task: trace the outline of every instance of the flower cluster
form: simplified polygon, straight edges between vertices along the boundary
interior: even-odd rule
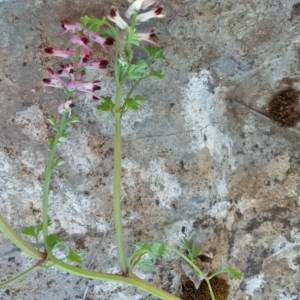
[[[156,3],[158,0],[137,0],[133,1],[129,0],[127,1],[132,4],[128,8],[125,13],[125,18],[130,19],[135,14],[135,21],[139,23],[148,21],[149,19],[156,18],[163,18],[166,16],[161,13],[163,9],[162,5]],[[123,30],[129,27],[128,23],[120,16],[118,9],[114,5],[111,8],[110,15],[106,17],[111,21],[115,23],[119,28]],[[156,36],[155,29],[151,29],[148,33],[136,33],[140,40],[148,42],[157,46],[159,45],[153,40]],[[136,14],[141,10],[147,9],[150,6],[156,4],[151,10],[147,12]]]
[[[75,106],[74,102],[82,98],[88,98],[94,100],[104,100],[101,96],[97,95],[96,91],[100,90],[100,80],[88,81],[90,82],[83,81],[84,69],[91,69],[98,70],[106,75],[108,71],[106,68],[109,62],[106,60],[92,61],[90,57],[91,53],[90,41],[100,44],[104,52],[107,52],[107,46],[112,45],[115,40],[111,37],[104,37],[91,30],[82,27],[81,23],[77,22],[73,23],[62,21],[62,26],[64,30],[61,34],[70,33],[72,46],[64,50],[56,49],[52,47],[48,47],[44,49],[44,56],[51,57],[59,57],[72,61],[61,66],[61,68],[57,73],[51,68],[46,68],[51,77],[43,79],[43,85],[63,89],[68,96],[64,103],[60,104],[59,109],[60,113]],[[156,4],[157,0],[128,0],[130,5],[125,13],[126,18],[130,19],[134,16],[135,24],[146,21],[152,18],[163,18],[164,14],[161,14],[163,8],[160,4]],[[125,20],[121,17],[117,8],[112,5],[110,15],[106,18],[115,23],[121,29],[126,31],[129,26]],[[148,33],[137,33],[136,35],[141,41],[145,41],[158,46],[154,39],[156,36],[155,30],[151,29]],[[147,8],[152,5],[156,5],[150,11],[142,13],[138,12]]]
[[[66,21],[62,21],[62,26],[65,30],[62,34],[68,33],[72,34],[71,38],[72,46],[65,50],[61,50],[50,47],[44,48],[44,56],[49,57],[60,57],[72,61],[64,65],[61,65],[61,69],[56,72],[51,68],[46,68],[51,77],[43,79],[43,85],[63,89],[68,96],[66,101],[64,103],[60,104],[58,109],[60,113],[75,106],[74,102],[82,98],[88,98],[94,100],[101,100],[102,98],[94,92],[101,89],[100,84],[100,80],[89,81],[87,82],[82,80],[85,69],[91,69],[98,70],[104,74],[109,73],[106,68],[109,60],[91,61],[90,57],[91,51],[91,47],[87,44],[92,41],[100,44],[106,53],[107,51],[106,45],[112,45],[114,41],[112,38],[104,38],[94,32],[82,28],[80,22],[73,23],[69,23]]]

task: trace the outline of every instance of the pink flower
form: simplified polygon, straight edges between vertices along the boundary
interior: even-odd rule
[[[145,9],[156,2],[158,1],[156,0],[135,0],[128,8],[126,12],[125,13],[126,18],[130,18],[132,14],[136,13],[137,12],[142,9]]]
[[[89,41],[87,37],[81,37],[77,35],[73,35],[71,38],[71,42],[80,46],[84,48],[82,49],[86,49],[84,50],[89,53],[90,51],[89,45],[88,47],[87,44]]]
[[[137,33],[137,35],[140,39],[141,40],[148,42],[156,46],[159,46],[159,44],[154,41],[153,38],[157,37],[156,36],[155,29],[151,29],[148,33]]]
[[[62,103],[58,106],[58,111],[59,113],[63,113],[64,111],[68,111],[72,108],[75,107],[75,103],[74,105],[73,100],[74,99],[70,98],[68,100]]]
[[[85,82],[72,80],[67,86],[68,90],[71,91],[77,90],[80,91],[84,92],[89,91],[95,92],[96,90],[100,90],[101,88],[99,84],[100,80],[96,80],[88,82]]]
[[[62,34],[69,33],[67,32],[74,33],[77,31],[81,31],[82,30],[81,26],[79,22],[71,23],[68,22],[64,20],[61,21],[62,25],[62,26],[65,30],[66,31],[62,32]]]
[[[128,25],[121,17],[117,8],[118,7],[113,6],[111,7],[110,16],[107,16],[107,20],[108,19],[116,24],[119,28],[123,30],[128,27]]]
[[[86,28],[83,32],[86,36],[87,34],[90,40],[100,44],[103,48],[105,52],[107,52],[106,45],[112,45],[114,43],[114,39],[112,38],[104,38],[102,37],[96,33],[95,32],[89,31]]]
[[[166,16],[162,14],[161,14],[163,7],[159,4],[158,4],[150,11],[145,13],[139,14],[136,16],[136,20],[142,22],[148,21],[149,19],[154,18],[163,18]]]
[[[83,65],[85,69],[89,69],[98,70],[104,74],[107,74],[109,70],[105,69],[109,62],[107,61],[109,60],[101,60],[97,62],[88,62],[83,64]]]
[[[44,56],[49,57],[53,57],[55,56],[65,58],[69,58],[76,55],[76,50],[71,49],[63,50],[55,49],[52,47],[46,47],[44,50],[46,54],[44,54]]]

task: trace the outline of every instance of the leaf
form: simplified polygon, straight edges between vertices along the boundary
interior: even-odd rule
[[[34,236],[32,237],[37,237],[40,231],[41,232],[43,229],[43,224],[41,223],[37,225],[35,225],[29,226],[22,229],[21,232],[25,235]],[[48,225],[49,227],[52,223],[51,220],[48,219]]]
[[[56,247],[62,245],[63,245],[63,241],[62,241],[61,237],[57,236],[59,235],[53,234],[51,234],[46,237],[46,243],[50,251],[51,251]]]
[[[127,75],[129,79],[136,80],[140,79],[148,67],[148,65],[143,61],[138,61],[137,64],[132,64],[128,65],[127,70]]]
[[[145,97],[144,99],[144,97],[140,95],[137,95],[134,97],[135,101],[141,101],[142,102],[147,101]]]
[[[142,261],[138,263],[138,267],[139,265],[143,270],[147,272],[151,272],[153,269],[153,264],[154,264],[152,260],[150,259],[146,259],[142,260]]]
[[[69,253],[67,257],[65,258],[72,262],[76,263],[81,264],[82,262],[81,256],[85,254],[82,252],[76,252],[71,249],[69,249]]]
[[[65,162],[63,158],[64,157],[58,157],[54,165],[54,168],[61,165]]]
[[[242,273],[236,268],[232,266],[229,266],[228,268],[228,272],[235,278],[233,279],[237,279],[240,280],[242,277]]]
[[[162,70],[156,70],[152,68],[151,69],[149,73],[149,76],[160,78],[160,79],[164,77],[163,73],[162,75]]]
[[[103,97],[104,100],[103,100],[101,104],[97,106],[98,111],[99,110],[106,111],[112,111],[113,107],[114,107],[114,103],[113,105],[111,98],[112,100],[112,97]]]
[[[36,237],[36,226],[29,226],[24,228],[20,231],[25,235]]]
[[[69,120],[65,122],[66,127],[67,126],[71,124],[80,122],[80,118],[79,115],[75,114],[77,115],[73,115]]]
[[[49,148],[51,149],[55,139],[53,136],[49,136],[51,137],[48,137],[47,141],[48,141]]]
[[[117,33],[115,29],[114,28],[110,28],[106,30],[101,32],[100,35],[103,37],[109,37],[115,39],[116,39],[117,35]]]
[[[124,102],[124,106],[129,108],[133,110],[138,110],[138,106],[139,108],[137,101],[134,100],[136,99],[130,98],[126,98]]]
[[[83,28],[87,28],[87,29],[92,31],[97,32],[99,31],[100,27],[102,27],[106,20],[106,18],[104,17],[101,19],[98,18],[94,16],[85,16],[80,18],[80,23]]]
[[[126,40],[126,44],[133,44],[137,46],[139,46],[140,39],[135,32],[135,29],[133,29],[130,27],[128,27],[127,32]]]
[[[192,248],[191,251],[193,259],[199,255],[200,253],[200,249],[197,244],[193,242],[192,244]]]
[[[57,129],[56,118],[53,116],[52,116],[47,119],[49,122],[54,128],[55,129]]]
[[[66,141],[67,137],[67,134],[65,133],[61,133],[63,134],[59,137],[58,142],[61,143],[65,141]]]
[[[144,47],[146,48],[145,49],[149,58],[152,60],[159,59],[165,59],[163,52],[163,49],[159,47],[152,45],[148,45]]]

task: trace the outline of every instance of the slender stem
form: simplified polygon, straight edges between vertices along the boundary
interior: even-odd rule
[[[46,251],[49,252],[47,248],[47,244],[45,242],[48,235],[48,200],[49,194],[50,178],[51,178],[53,162],[55,154],[57,149],[58,143],[59,138],[61,137],[65,127],[65,124],[68,112],[66,110],[62,115],[62,116],[59,128],[56,134],[54,141],[51,146],[50,152],[47,163],[45,174],[45,178],[43,190],[42,214],[43,231],[43,235],[45,247]]]
[[[161,299],[166,300],[179,300],[181,299],[139,278],[132,274],[131,277],[126,277],[121,275],[115,274],[110,274],[98,272],[93,271],[84,269],[70,265],[61,261],[50,254],[48,257],[48,262],[55,264],[56,267],[61,270],[72,274],[91,279],[118,282],[130,285],[136,287],[141,290],[145,291]],[[31,257],[37,259],[44,259],[44,253],[38,251],[34,248],[26,241],[21,238],[8,224],[0,215],[0,228],[13,243],[14,243],[24,252]]]
[[[33,266],[29,269],[14,277],[4,282],[1,282],[0,284],[0,288],[4,287],[21,279],[34,270],[40,265],[37,264]]]
[[[216,276],[216,275],[224,273],[228,273],[229,272],[224,270],[221,270],[217,271],[208,277],[209,280]]]
[[[116,85],[116,97],[114,110],[115,124],[114,156],[114,172],[113,195],[113,202],[114,220],[116,235],[116,239],[118,256],[119,262],[121,269],[124,274],[128,271],[124,246],[123,230],[122,225],[121,202],[121,111],[122,91],[122,87],[120,81],[118,69],[118,52],[119,42],[117,37],[116,42],[116,53],[114,69]]]
[[[39,260],[44,258],[44,253],[43,253],[39,251],[18,235],[10,226],[0,214],[0,228],[7,237],[19,248],[24,252],[31,256],[31,257],[35,259],[39,259]]]
[[[165,243],[166,248],[174,252],[184,259],[187,263],[191,265],[198,274],[200,276],[205,280],[208,286],[212,300],[215,300],[214,294],[208,277],[200,270],[196,264],[195,264],[187,257],[180,251],[174,247],[170,246],[166,244]]]

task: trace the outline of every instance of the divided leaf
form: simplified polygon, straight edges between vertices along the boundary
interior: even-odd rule
[[[182,242],[184,247],[187,252],[188,256],[189,259],[194,262],[194,260],[200,253],[200,249],[198,245],[194,242],[192,241],[188,241],[185,237]]]
[[[124,105],[125,109],[128,108],[134,110],[138,110],[139,106],[139,101],[142,102],[147,100],[142,96],[141,95],[137,95],[133,98],[126,98],[124,102]]]
[[[70,247],[69,252],[69,253],[67,257],[65,258],[72,262],[79,264],[83,263],[82,262],[81,256],[85,254],[82,252],[77,252],[73,251]]]
[[[110,96],[106,97],[103,97],[104,100],[103,100],[101,104],[97,106],[98,111],[99,110],[106,111],[112,111],[114,107],[114,105],[112,101],[112,97],[108,97]]]
[[[163,49],[159,47],[152,45],[148,45],[144,47],[146,48],[145,49],[147,53],[149,58],[151,59],[149,60],[161,59],[165,59],[163,52]]]
[[[109,37],[115,39],[116,39],[117,35],[117,33],[115,29],[114,28],[110,28],[100,33],[101,36],[104,37]]]
[[[168,253],[166,248],[164,244],[161,240],[158,240],[154,242],[137,242],[135,245],[135,250],[131,258],[131,260],[132,266],[136,265],[141,267],[143,270],[148,271],[152,271],[155,260],[160,256],[167,257]],[[146,258],[143,257],[146,256]]]
[[[162,74],[162,70],[156,70],[152,68],[151,69],[149,73],[149,76],[156,77],[161,79],[165,76]]]
[[[101,19],[98,18],[94,16],[85,16],[80,18],[80,23],[83,28],[87,28],[87,29],[92,31],[97,32],[99,31],[100,27],[102,27],[106,20],[106,18],[104,17]]]
[[[235,278],[233,279],[238,279],[239,281],[242,277],[242,273],[236,268],[232,266],[228,266],[228,265],[222,262],[221,266],[221,270],[230,274]]]
[[[133,44],[137,46],[139,46],[140,39],[135,32],[135,29],[133,29],[130,27],[128,27],[127,32],[126,40],[126,44]]]
[[[52,251],[55,247],[60,246],[64,245],[63,244],[62,238],[55,234],[51,234],[46,237],[46,241],[45,241],[50,251]]]
[[[143,61],[139,61],[135,64],[132,64],[128,65],[127,69],[127,73],[128,79],[136,80],[140,79],[148,67],[148,65]]]
[[[36,238],[37,238],[39,234],[43,229],[43,224],[41,223],[37,225],[35,225],[29,226],[22,229],[21,232],[25,235],[32,236]],[[48,225],[49,227],[52,223],[51,220],[48,220]]]

